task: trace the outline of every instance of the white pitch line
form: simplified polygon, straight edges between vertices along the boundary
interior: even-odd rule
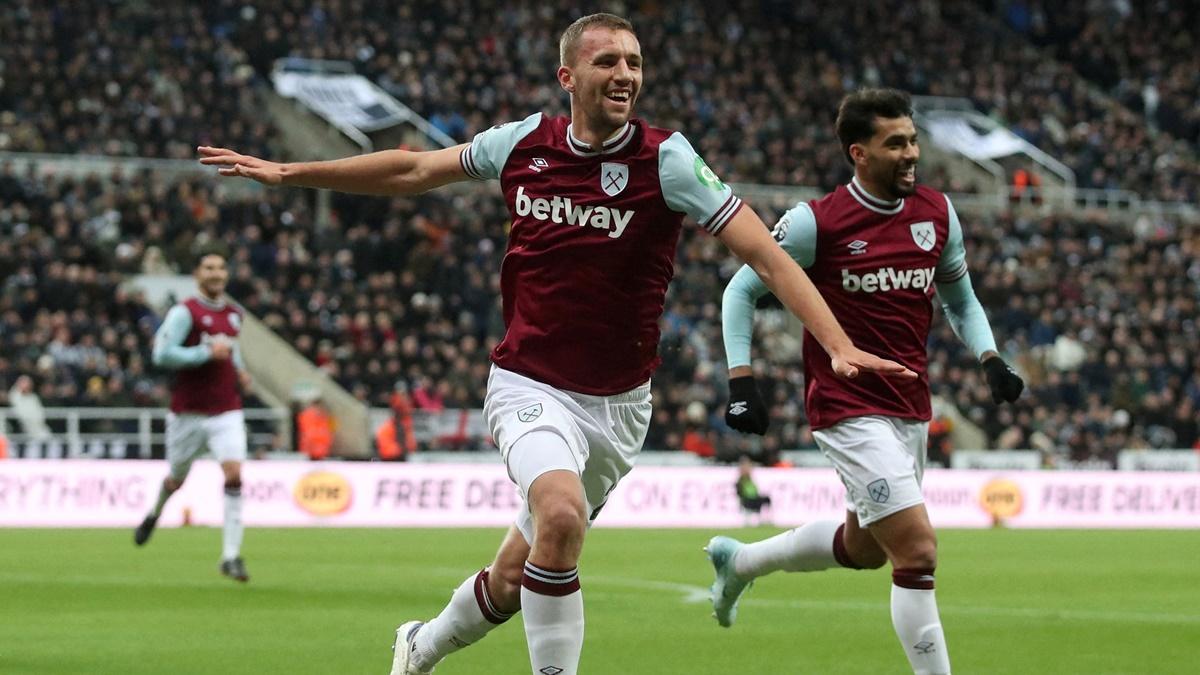
[[[1047,619],[1088,622],[1187,624],[1200,624],[1200,615],[1191,614],[1068,609],[1049,609],[940,604],[939,609],[944,614],[971,615],[978,616]],[[621,577],[585,576],[583,582],[644,590],[652,590],[679,593],[684,604],[704,604],[710,602],[709,588],[694,585]],[[885,612],[890,609],[889,603],[881,602],[763,598],[750,594],[742,598],[740,605],[779,607],[793,609],[873,611]]]

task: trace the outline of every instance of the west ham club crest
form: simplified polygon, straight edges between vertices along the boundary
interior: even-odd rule
[[[936,245],[936,233],[933,221],[922,221],[910,225],[910,229],[914,241],[918,247],[925,251],[930,251]]]
[[[609,196],[615,196],[622,192],[628,183],[628,165],[620,163],[605,162],[601,164],[600,177],[601,186],[604,192]]]

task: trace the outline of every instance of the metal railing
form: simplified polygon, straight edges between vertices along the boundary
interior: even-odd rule
[[[13,408],[0,408],[0,432],[7,436],[10,456],[28,458],[159,458],[164,457],[166,408],[49,407],[44,409],[44,417],[49,434],[27,434]],[[282,425],[291,425],[290,415],[285,411],[262,408],[244,409],[248,433],[247,439],[250,450],[261,447],[273,448]]]

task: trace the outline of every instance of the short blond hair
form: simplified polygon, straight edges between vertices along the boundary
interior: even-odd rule
[[[573,22],[563,33],[560,39],[560,64],[567,67],[574,62],[578,49],[579,42],[586,29],[599,27],[614,30],[624,30],[634,34],[633,26],[628,20],[616,15],[605,13],[597,13],[582,17]]]

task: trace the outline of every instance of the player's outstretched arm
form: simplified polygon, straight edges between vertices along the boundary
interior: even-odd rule
[[[464,144],[435,151],[417,152],[402,150],[387,150],[335,160],[310,162],[278,163],[239,153],[226,148],[203,146],[197,148],[201,164],[217,167],[220,176],[249,178],[266,185],[283,185],[327,189],[350,193],[383,196],[418,194],[451,183],[469,179],[460,162],[460,153],[468,146]]]
[[[915,379],[917,374],[902,365],[867,353],[854,346],[805,272],[772,238],[760,218],[749,207],[743,207],[718,236],[731,251],[750,266],[766,286],[798,317],[831,357],[833,369],[840,377],[855,378],[861,370]]]

